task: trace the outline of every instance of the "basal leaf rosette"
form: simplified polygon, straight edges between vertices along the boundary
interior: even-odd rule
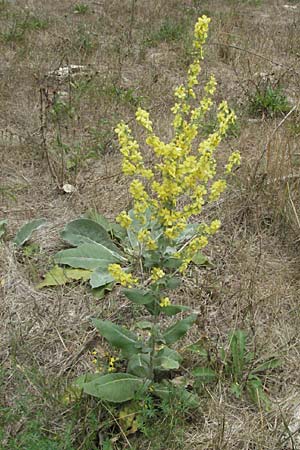
[[[217,82],[212,74],[204,87],[204,94],[201,100],[197,102],[195,89],[201,69],[200,62],[203,58],[203,45],[206,41],[210,19],[203,15],[197,21],[194,32],[194,60],[189,66],[186,83],[175,88],[175,103],[172,109],[174,116],[173,124],[174,138],[166,143],[153,133],[153,125],[148,112],[140,108],[136,111],[136,122],[145,129],[147,146],[152,152],[155,161],[150,167],[146,166],[137,141],[133,138],[130,128],[124,122],[120,123],[116,129],[123,158],[122,166],[124,174],[133,177],[129,190],[133,200],[133,215],[123,211],[116,220],[126,229],[132,228],[133,217],[138,224],[137,238],[142,252],[161,250],[161,247],[178,247],[174,255],[181,260],[180,270],[184,271],[195,254],[207,245],[209,237],[217,232],[221,224],[217,218],[209,224],[201,224],[180,248],[174,244],[185,231],[192,217],[200,215],[204,204],[216,201],[226,188],[226,181],[223,177],[216,179],[216,164],[215,153],[220,143],[225,136],[229,126],[235,121],[236,117],[225,100],[217,106],[217,126],[215,131],[199,143],[199,131],[206,114],[214,104],[213,99]],[[240,163],[240,154],[233,151],[224,170],[224,175],[230,173],[234,167]],[[146,211],[150,216],[150,220],[145,219]]]

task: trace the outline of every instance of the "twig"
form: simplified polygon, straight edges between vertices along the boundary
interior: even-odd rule
[[[293,211],[295,215],[296,219],[299,229],[300,229],[300,223],[299,219],[294,203],[290,194],[289,184],[287,182],[287,187],[289,199],[292,206]]]
[[[58,178],[56,172],[51,163],[48,150],[46,136],[46,122],[44,108],[44,101],[45,89],[41,87],[40,92],[40,130],[39,128],[41,139],[41,143],[47,163],[50,173],[57,186],[60,187],[58,180]]]

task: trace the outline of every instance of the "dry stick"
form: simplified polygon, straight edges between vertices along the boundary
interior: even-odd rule
[[[258,169],[262,160],[265,155],[274,136],[278,130],[292,113],[298,108],[299,104],[299,103],[293,107],[284,117],[276,127],[271,134],[255,166],[255,168],[252,176],[251,179],[252,183],[255,180]]]
[[[296,219],[299,229],[300,229],[300,223],[298,215],[293,201],[290,193],[289,183],[287,183],[287,187],[289,199],[292,206],[293,211],[295,215]]]
[[[57,186],[59,187],[59,184],[56,172],[53,167],[50,160],[47,144],[45,131],[46,129],[46,122],[44,110],[44,105],[43,96],[44,90],[42,87],[40,90],[40,129],[39,129],[41,137],[41,142],[44,153],[50,173]]]

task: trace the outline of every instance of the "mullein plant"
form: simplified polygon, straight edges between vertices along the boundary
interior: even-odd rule
[[[177,287],[189,265],[207,245],[209,240],[220,228],[220,220],[216,219],[209,223],[199,222],[198,217],[204,205],[217,200],[226,187],[225,177],[241,162],[239,152],[232,152],[225,166],[222,177],[216,179],[217,169],[215,153],[230,126],[237,119],[225,100],[217,106],[217,126],[215,131],[199,143],[199,136],[205,116],[215,104],[213,100],[217,83],[212,74],[205,85],[202,99],[197,101],[196,91],[203,58],[203,46],[207,38],[210,19],[202,15],[195,25],[193,47],[194,58],[188,69],[186,82],[175,89],[175,103],[172,108],[174,133],[171,142],[164,143],[154,132],[149,113],[141,108],[136,111],[136,122],[145,129],[147,147],[153,156],[151,166],[145,164],[138,142],[134,138],[128,125],[121,121],[116,130],[123,158],[122,165],[123,174],[132,178],[129,189],[133,206],[130,211],[121,211],[116,220],[128,235],[126,252],[130,257],[130,266],[124,267],[115,262],[108,265],[108,271],[113,280],[123,286],[123,294],[132,302],[143,306],[152,320],[143,320],[133,325],[133,331],[108,321],[94,319],[93,323],[103,337],[119,352],[120,362],[124,362],[122,372],[88,374],[79,378],[77,384],[87,393],[107,401],[119,403],[133,399],[140,392],[150,391],[155,395],[165,399],[174,391],[170,380],[172,373],[180,368],[182,355],[170,347],[184,336],[197,319],[197,315],[192,313],[163,330],[159,319],[162,314],[172,316],[188,310],[187,306],[173,304],[169,291]],[[191,400],[191,393],[185,392]]]

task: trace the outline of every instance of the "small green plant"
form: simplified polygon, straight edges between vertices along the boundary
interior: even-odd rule
[[[256,115],[263,115],[272,117],[278,115],[283,114],[288,112],[290,108],[289,102],[286,96],[280,87],[272,87],[268,85],[263,88],[257,89],[255,93],[252,95],[250,97],[249,109],[251,114]]]
[[[156,46],[162,42],[171,42],[181,40],[183,36],[186,31],[186,27],[184,23],[175,21],[170,19],[165,19],[161,24],[160,28],[150,33],[145,42],[149,46]]]
[[[267,408],[270,406],[270,401],[267,395],[266,395],[262,378],[264,372],[280,367],[281,363],[277,358],[270,358],[261,362],[256,362],[254,353],[247,351],[246,346],[247,334],[242,330],[237,330],[229,334],[228,343],[228,349],[222,348],[217,351],[203,347],[203,345],[192,344],[189,348],[191,351],[196,353],[209,363],[209,365],[195,368],[192,373],[200,383],[205,383],[214,381],[225,376],[226,379],[230,379],[231,383],[231,391],[236,397],[240,398],[244,392],[248,395],[253,402],[259,406]]]
[[[85,14],[89,11],[89,7],[88,5],[83,3],[78,3],[80,4],[76,4],[73,11],[74,11],[75,14]]]
[[[35,31],[39,31],[48,28],[48,21],[44,19],[40,19],[40,18],[30,14],[28,14],[24,17],[15,16],[12,23],[7,30],[2,32],[0,35],[2,40],[7,43],[12,42],[20,42],[24,39],[26,32]]]
[[[75,48],[82,52],[87,54],[92,52],[94,50],[95,46],[95,36],[85,25],[81,24],[80,24],[77,29],[75,43]]]

